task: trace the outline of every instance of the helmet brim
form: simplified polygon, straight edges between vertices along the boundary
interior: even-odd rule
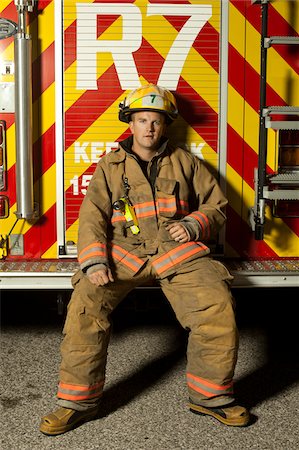
[[[166,122],[168,126],[171,123],[176,119],[177,115],[178,114],[173,114],[172,116],[164,111],[160,110],[161,109],[149,108],[131,108],[133,109],[127,108],[128,109],[125,108],[119,111],[119,120],[125,123],[130,123],[132,114],[139,112],[145,111],[152,112],[157,112],[165,116]]]

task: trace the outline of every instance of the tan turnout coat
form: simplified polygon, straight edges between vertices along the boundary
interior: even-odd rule
[[[125,151],[124,147],[130,146],[130,138],[119,145],[118,149],[104,156],[98,163],[80,210],[79,223],[78,260],[83,271],[93,265],[103,263],[112,267],[116,264],[121,264],[133,275],[138,272],[150,255],[157,255],[153,260],[153,265],[159,277],[169,276],[183,263],[208,254],[210,251],[206,244],[217,232],[226,220],[224,209],[227,202],[216,180],[198,158],[182,148],[173,148],[166,142],[155,157],[149,163],[147,169],[149,177],[154,177],[153,190],[134,154]],[[164,227],[168,222],[185,218],[198,225],[200,231],[195,241],[184,243],[175,242]],[[130,188],[129,198],[134,207],[140,231],[136,236],[132,233],[122,213],[113,209],[113,203],[124,196],[123,177],[127,177]],[[152,175],[153,170],[157,176]]]

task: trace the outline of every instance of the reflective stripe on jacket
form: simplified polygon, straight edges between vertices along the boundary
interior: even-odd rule
[[[207,241],[215,235],[224,223],[226,218],[223,210],[227,202],[216,180],[198,158],[182,148],[173,148],[168,144],[147,164],[148,178],[144,174],[136,157],[124,149],[128,145],[127,140],[120,144],[118,149],[106,155],[99,161],[80,209],[79,222],[78,259],[82,270],[96,264],[103,263],[108,265],[121,263],[133,274],[139,270],[150,255],[158,255],[153,265],[160,276],[167,276],[175,271],[177,265],[207,254],[211,251],[202,241]],[[196,221],[200,226],[200,235],[197,242],[193,241],[183,244],[173,241],[165,227],[168,223],[184,218]],[[140,230],[139,234],[133,235],[122,213],[113,209],[112,204],[125,194],[123,184],[124,176],[128,179],[130,200],[134,207]],[[156,171],[153,178],[152,168]],[[149,183],[151,178],[153,186]]]

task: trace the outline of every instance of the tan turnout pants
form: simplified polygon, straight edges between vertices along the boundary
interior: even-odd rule
[[[180,324],[189,331],[187,354],[187,383],[189,396],[192,401],[200,405],[217,406],[227,404],[233,401],[232,381],[237,357],[238,335],[235,322],[234,303],[228,284],[232,278],[226,268],[219,262],[206,256],[179,266],[178,272],[166,278],[160,279],[155,274],[150,261],[133,278],[119,263],[114,272],[115,281],[102,287],[97,287],[80,271],[73,276],[74,291],[68,307],[68,312],[63,332],[64,338],[61,346],[62,360],[60,370],[60,380],[58,392],[58,403],[62,406],[80,410],[96,406],[102,394],[105,376],[105,370],[111,323],[109,317],[112,311],[131,290],[154,279],[158,282],[171,305]]]

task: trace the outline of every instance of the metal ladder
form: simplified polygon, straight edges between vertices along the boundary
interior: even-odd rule
[[[271,0],[252,0],[252,4],[260,4],[262,12],[261,37],[261,55],[260,64],[261,70],[260,79],[259,140],[258,167],[255,172],[255,204],[253,210],[254,219],[252,222],[252,226],[255,232],[255,240],[262,240],[264,236],[265,212],[266,201],[276,202],[278,200],[299,200],[299,182],[299,174],[292,171],[283,173],[279,173],[267,176],[266,169],[268,134],[268,129],[281,130],[299,130],[299,107],[289,106],[267,106],[266,97],[267,67],[267,51],[273,44],[294,45],[299,45],[299,37],[289,36],[268,36],[268,5]],[[284,120],[275,120],[275,116],[284,116]],[[298,120],[294,120],[294,116],[298,116]]]

